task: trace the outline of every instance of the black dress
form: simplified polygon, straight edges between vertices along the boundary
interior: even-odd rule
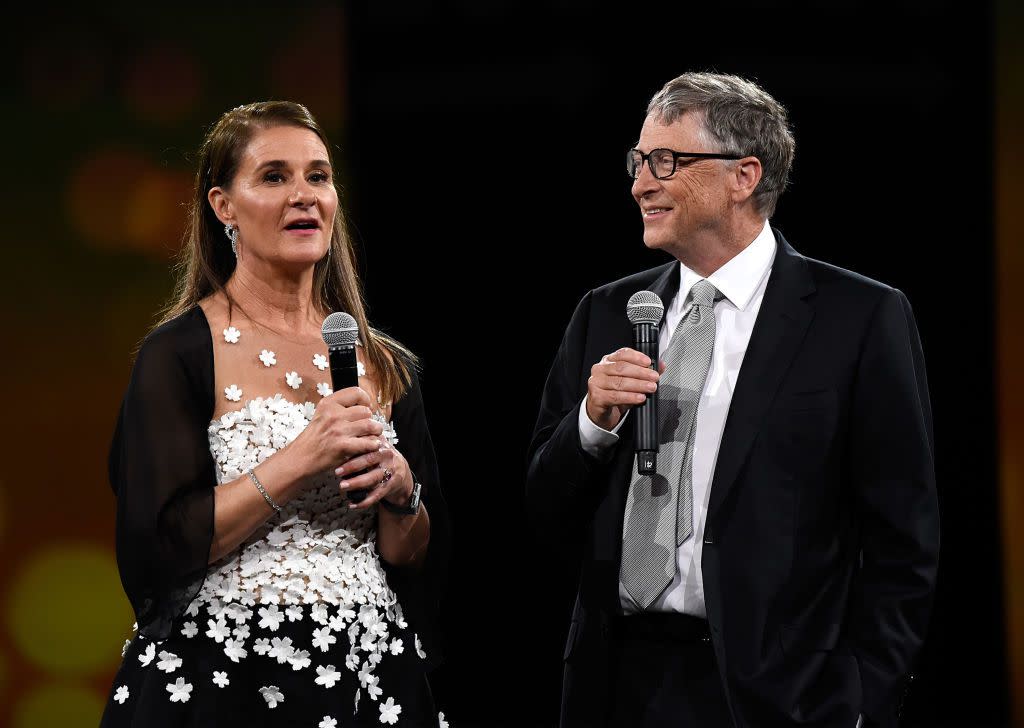
[[[211,422],[215,399],[211,332],[203,311],[197,306],[151,333],[139,352],[118,420],[110,457],[110,479],[117,498],[116,550],[122,582],[137,616],[136,635],[127,643],[101,726],[302,726],[332,728],[354,725],[439,725],[425,674],[440,661],[436,624],[437,605],[449,543],[446,512],[417,380],[392,409],[393,436],[422,486],[422,497],[431,517],[431,538],[425,566],[417,570],[390,568],[376,556],[376,513],[349,510],[331,473],[318,479],[229,555],[209,567],[206,562],[212,540],[214,487],[236,478],[298,436],[313,415],[314,405],[290,402],[282,396],[255,399]]]

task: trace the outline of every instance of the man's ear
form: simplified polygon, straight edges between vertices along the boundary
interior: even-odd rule
[[[763,174],[763,169],[759,159],[751,156],[742,158],[736,162],[732,177],[732,193],[733,201],[739,203],[744,202],[752,196]]]

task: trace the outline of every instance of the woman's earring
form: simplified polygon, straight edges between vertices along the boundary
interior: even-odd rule
[[[237,258],[237,250],[238,228],[229,223],[225,225],[225,233],[230,241],[231,249]]]

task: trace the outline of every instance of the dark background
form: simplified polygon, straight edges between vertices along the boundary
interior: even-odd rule
[[[557,720],[562,652],[576,579],[571,566],[531,530],[524,509],[525,454],[548,367],[576,302],[592,287],[668,260],[646,250],[622,158],[639,133],[647,100],[671,77],[688,70],[715,70],[753,77],[790,110],[798,146],[792,181],[772,221],[798,250],[902,288],[914,306],[927,360],[934,410],[943,541],[935,614],[906,707],[905,726],[1009,726],[1004,583],[1024,593],[1020,574],[1005,582],[1000,543],[1024,531],[1024,516],[1000,516],[997,441],[1015,432],[1024,442],[1024,404],[997,423],[996,354],[995,286],[994,161],[1010,147],[1024,161],[1020,128],[1005,131],[1000,150],[993,146],[994,28],[999,19],[1004,54],[1024,30],[1024,14],[1007,0],[961,5],[941,0],[691,3],[514,2],[510,0],[377,0],[351,3],[98,5],[73,10],[36,3],[0,32],[6,60],[0,95],[7,163],[3,199],[4,278],[0,291],[0,329],[3,333],[0,498],[0,674],[0,727],[96,726],[132,621],[113,559],[114,504],[106,481],[105,454],[135,347],[171,291],[171,261],[180,241],[196,150],[208,125],[230,107],[259,99],[288,98],[308,104],[335,143],[342,198],[361,249],[371,318],[423,356],[425,397],[457,539],[446,606],[447,662],[433,678],[439,704],[454,728],[551,725]],[[1003,75],[1024,87],[1020,54]],[[1021,185],[1001,176],[1004,197]]]
[[[687,70],[715,70],[753,77],[789,109],[798,144],[792,182],[772,221],[798,250],[903,289],[915,308],[928,364],[934,411],[943,530],[942,563],[932,626],[907,703],[905,725],[1002,725],[1007,723],[992,384],[993,329],[986,310],[992,296],[990,13],[982,3],[963,14],[944,2],[734,3],[722,9],[688,3],[594,11],[590,4],[566,0],[546,9],[509,2],[401,3],[352,13],[353,121],[348,143],[354,188],[348,205],[365,250],[371,315],[423,355],[425,397],[458,539],[447,606],[448,664],[435,679],[439,702],[462,725],[549,725],[558,716],[561,658],[576,577],[531,531],[523,506],[525,454],[546,372],[575,304],[589,288],[668,259],[647,250],[621,158],[638,136],[647,100],[668,78]]]

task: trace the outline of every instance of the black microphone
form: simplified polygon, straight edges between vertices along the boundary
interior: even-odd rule
[[[339,391],[346,388],[358,386],[358,363],[356,353],[356,344],[358,337],[358,326],[355,320],[350,314],[343,312],[333,312],[326,317],[322,325],[322,335],[328,351],[333,391]],[[365,498],[368,490],[349,491],[348,496],[349,501],[358,502]]]
[[[651,358],[651,368],[657,371],[659,356],[659,326],[664,313],[664,307],[660,298],[652,292],[643,290],[632,295],[627,304],[627,315],[633,327],[633,348]],[[644,402],[634,407],[632,411],[635,418],[634,429],[634,445],[638,473],[644,475],[653,475],[656,471],[656,458],[659,447],[658,437],[657,392],[647,395]]]

